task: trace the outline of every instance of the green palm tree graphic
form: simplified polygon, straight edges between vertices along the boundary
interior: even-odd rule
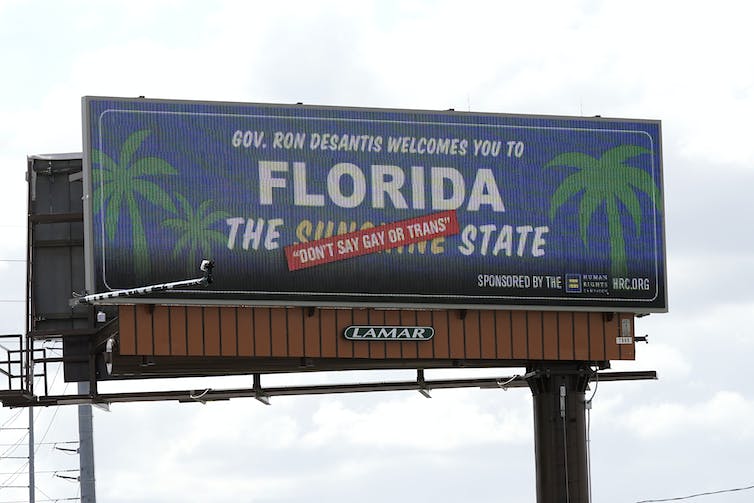
[[[556,190],[551,199],[550,218],[552,220],[560,207],[569,199],[580,194],[581,198],[578,215],[580,232],[583,243],[588,247],[588,229],[594,214],[602,205],[607,215],[611,266],[611,274],[615,277],[625,276],[627,272],[626,250],[620,205],[628,212],[633,221],[637,236],[641,234],[642,211],[636,190],[644,193],[652,200],[658,211],[662,211],[659,190],[650,174],[644,170],[624,164],[627,160],[650,151],[642,147],[633,145],[622,145],[606,151],[599,159],[577,151],[560,154],[547,163],[545,167],[564,166],[578,169],[565,178]]]
[[[178,230],[181,234],[173,250],[173,257],[178,259],[184,251],[188,253],[188,261],[186,261],[186,272],[190,274],[197,266],[197,252],[201,253],[201,258],[211,259],[212,243],[223,245],[227,243],[227,236],[220,231],[210,228],[217,222],[231,216],[227,211],[211,210],[212,200],[204,200],[195,210],[184,195],[180,194],[175,194],[181,210],[182,218],[170,218],[163,221],[163,226]]]
[[[121,148],[117,162],[107,154],[96,148],[92,148],[92,166],[99,166],[92,180],[100,182],[93,192],[93,210],[95,214],[104,208],[104,227],[107,238],[111,243],[115,238],[121,212],[125,207],[131,224],[133,257],[136,281],[146,280],[150,273],[150,263],[147,240],[138,201],[137,194],[152,204],[158,206],[172,213],[177,213],[176,208],[168,193],[155,183],[145,178],[166,175],[175,175],[178,171],[163,159],[151,156],[134,159],[134,155],[147,137],[152,133],[148,130],[139,130],[128,136]]]

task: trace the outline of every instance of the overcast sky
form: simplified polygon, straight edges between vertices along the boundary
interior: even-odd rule
[[[500,2],[403,1],[233,2],[181,1],[109,2],[0,0],[0,333],[23,333],[25,232],[27,154],[81,152],[81,96],[88,95],[308,104],[658,119],[662,121],[670,311],[638,320],[637,333],[649,335],[649,345],[638,345],[636,362],[615,363],[617,370],[658,370],[658,382],[604,383],[598,386],[590,419],[593,501],[636,502],[754,485],[754,384],[750,365],[754,350],[754,128],[754,34],[749,1],[606,1]],[[331,501],[534,502],[534,453],[531,394],[525,389],[436,391],[430,401],[415,392],[274,399],[270,408],[250,399],[203,405],[123,404],[94,413],[97,499],[104,502],[246,501],[250,502]],[[74,406],[38,411],[36,436],[46,442],[77,440]],[[41,472],[37,478],[38,498],[76,497],[77,485]],[[74,469],[76,458],[42,444],[39,470]],[[754,490],[708,496],[697,501],[751,502]],[[23,427],[27,413],[1,409],[1,426]],[[0,502],[24,499],[25,491],[0,488]],[[0,443],[13,443],[24,433],[0,430]],[[13,472],[18,462],[0,458],[0,473]],[[368,380],[372,375],[324,376],[318,379]],[[0,475],[3,485],[22,485],[24,480]],[[502,369],[492,375],[511,375],[521,369]]]

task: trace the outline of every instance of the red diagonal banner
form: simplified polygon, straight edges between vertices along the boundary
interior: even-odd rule
[[[285,247],[285,252],[289,270],[292,271],[378,252],[393,248],[431,240],[439,237],[457,234],[459,229],[456,211],[450,210],[360,230],[350,233],[333,236],[310,242],[299,243]]]

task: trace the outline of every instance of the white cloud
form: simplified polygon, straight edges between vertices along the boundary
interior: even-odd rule
[[[675,402],[663,402],[638,406],[619,419],[619,424],[640,437],[658,437],[693,434],[698,435],[719,435],[727,438],[727,441],[732,442],[751,438],[754,434],[754,426],[749,419],[754,412],[754,402],[738,392],[725,390],[716,393],[706,401],[690,404]]]
[[[643,367],[657,371],[660,379],[674,381],[682,381],[688,378],[692,370],[692,365],[688,357],[681,348],[662,342],[662,334],[656,334],[651,337],[651,342],[645,347],[640,347],[641,363]]]
[[[440,397],[441,392],[437,392],[438,397],[427,400],[419,396],[382,400],[372,407],[360,411],[347,408],[340,402],[328,402],[322,405],[312,417],[314,429],[303,435],[302,444],[313,447],[333,442],[346,442],[358,445],[367,445],[382,448],[402,447],[442,451],[482,443],[516,443],[531,441],[531,417],[519,409],[508,409],[503,412],[495,413],[480,408],[480,404],[470,396],[459,392],[453,393],[444,392],[445,396]]]

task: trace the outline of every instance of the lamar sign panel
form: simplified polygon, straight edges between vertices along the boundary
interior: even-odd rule
[[[515,307],[649,312],[667,310],[660,132],[659,121],[179,101],[88,97],[83,99],[89,292],[103,292],[195,277],[202,257],[216,260],[214,281],[208,290],[171,292],[162,295],[185,302],[337,306],[448,307]]]

